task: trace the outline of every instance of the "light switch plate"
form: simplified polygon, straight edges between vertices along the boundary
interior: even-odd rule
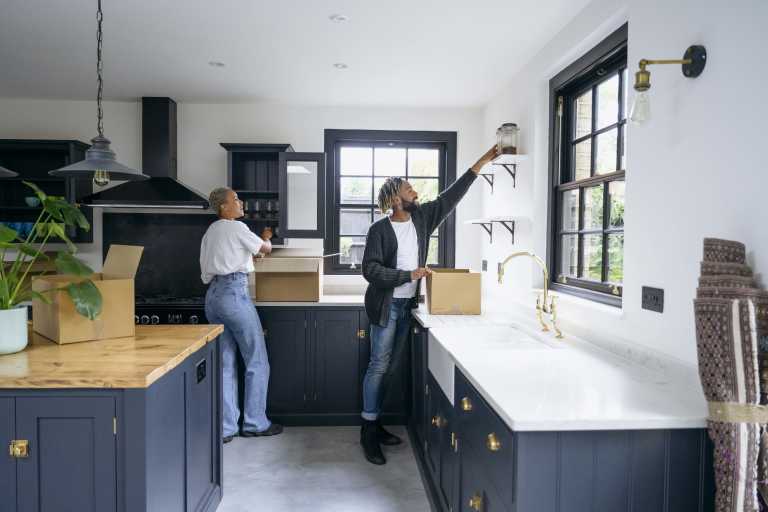
[[[487,271],[487,260],[483,259],[482,261],[482,265],[481,267],[483,272]]]
[[[662,289],[643,286],[642,289],[642,308],[648,310],[663,313],[664,301],[664,290]]]

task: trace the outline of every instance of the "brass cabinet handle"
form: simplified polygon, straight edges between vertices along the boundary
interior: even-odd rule
[[[438,415],[439,416],[434,416],[431,421],[431,423],[434,427],[438,428],[442,428],[446,424],[446,420]]]
[[[461,399],[461,407],[463,411],[467,412],[472,411],[473,407],[473,405],[471,401],[468,397],[465,397]]]
[[[469,503],[469,507],[473,510],[478,512],[481,511],[483,503],[482,496],[478,494],[475,494],[470,498]]]
[[[489,450],[495,452],[501,450],[502,445],[495,433],[490,433],[487,437],[486,445]]]
[[[363,329],[359,329],[357,332],[357,337],[360,339],[365,339],[366,335],[366,331]]]
[[[9,447],[9,453],[11,457],[16,458],[24,458],[28,457],[29,453],[29,444],[28,440],[12,440]]]

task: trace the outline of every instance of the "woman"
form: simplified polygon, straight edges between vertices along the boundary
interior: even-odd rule
[[[266,416],[266,401],[269,376],[269,366],[262,327],[258,315],[248,292],[247,274],[254,271],[253,256],[259,254],[269,254],[272,249],[270,241],[272,234],[268,227],[263,231],[261,238],[252,232],[244,223],[237,220],[243,216],[243,204],[232,189],[222,187],[212,191],[209,197],[210,207],[220,219],[210,225],[202,239],[200,255],[201,275],[203,283],[210,284],[206,294],[205,311],[209,323],[224,324],[224,330],[220,338],[222,358],[223,386],[223,443],[229,443],[238,432],[238,421],[240,416],[236,372],[236,352],[238,348],[245,364],[244,409],[243,427],[240,435],[244,437],[271,436],[282,433],[282,426],[270,422]]]

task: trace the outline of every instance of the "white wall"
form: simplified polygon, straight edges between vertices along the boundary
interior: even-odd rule
[[[459,174],[471,165],[479,155],[478,137],[482,118],[482,109],[445,109],[310,107],[257,104],[193,104],[181,103],[178,107],[179,147],[179,179],[205,194],[215,187],[226,183],[226,153],[219,142],[289,142],[297,151],[324,152],[324,128],[458,131],[457,161]],[[6,99],[0,98],[0,138],[55,138],[88,141],[95,135],[95,102],[85,101]],[[120,162],[140,168],[141,159],[140,122],[140,104],[136,102],[106,102],[105,107],[105,129]],[[479,233],[461,221],[479,215],[480,184],[476,184],[457,210],[457,265],[479,266]],[[94,243],[81,246],[81,255],[99,269],[101,264],[100,216],[96,214]]]
[[[559,312],[567,331],[605,339],[637,343],[691,363],[697,359],[692,305],[698,276],[702,237],[711,236],[740,240],[747,244],[749,261],[757,273],[768,273],[768,243],[764,223],[767,218],[764,199],[768,182],[763,155],[766,138],[763,129],[768,109],[761,97],[768,71],[755,60],[755,49],[768,47],[768,35],[763,26],[768,17],[768,4],[756,0],[733,3],[693,0],[666,2],[659,0],[595,0],[541,51],[485,108],[483,135],[489,141],[500,122],[517,120],[522,129],[521,149],[533,158],[520,167],[517,190],[507,185],[498,186],[494,195],[483,193],[484,211],[489,214],[519,213],[531,216],[533,225],[519,237],[514,249],[532,249],[540,255],[546,254],[548,85],[548,80],[627,20],[629,24],[629,66],[633,73],[640,58],[679,58],[689,44],[704,44],[708,49],[708,64],[702,76],[694,80],[683,78],[679,66],[651,66],[653,120],[643,126],[630,126],[628,133],[625,230],[625,272],[624,304],[621,311],[578,299],[562,300]],[[542,283],[528,263],[516,262],[508,272],[508,282],[498,287],[493,274],[484,280],[488,308],[503,308],[510,298],[533,304],[530,286]],[[665,289],[665,309],[663,315],[640,309],[641,286],[646,285]],[[491,246],[483,244],[483,257],[489,259],[489,269],[514,248],[501,238]]]

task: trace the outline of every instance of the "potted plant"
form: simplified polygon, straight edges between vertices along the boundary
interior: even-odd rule
[[[27,307],[23,304],[35,299],[50,303],[48,295],[32,291],[31,279],[26,279],[35,261],[51,259],[43,251],[50,239],[59,239],[66,243],[66,249],[58,252],[54,260],[58,273],[86,278],[79,282],[69,284],[59,289],[49,291],[66,290],[78,313],[92,320],[100,314],[102,306],[101,292],[88,277],[94,273],[89,266],[73,255],[78,250],[66,234],[66,227],[72,225],[89,231],[90,225],[78,207],[67,202],[63,197],[49,196],[33,184],[25,181],[24,184],[32,189],[40,202],[41,211],[32,228],[25,238],[8,226],[0,224],[0,327],[0,355],[21,351],[27,346]],[[6,262],[6,254],[10,251],[16,251],[16,258]]]

